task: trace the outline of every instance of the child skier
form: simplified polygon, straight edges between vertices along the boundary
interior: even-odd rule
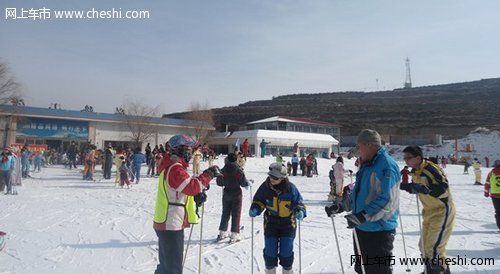
[[[129,176],[131,172],[126,163],[125,157],[123,156],[120,157],[121,158],[123,157],[122,162],[122,163],[119,169],[120,175],[120,186],[123,188],[126,183],[128,189],[129,188],[130,188],[131,183],[129,180]]]
[[[475,185],[482,185],[481,180],[482,173],[481,170],[481,164],[478,160],[477,158],[474,158],[473,164],[472,164],[475,176]]]
[[[278,264],[278,257],[284,274],[293,273],[292,269],[294,257],[293,250],[293,242],[296,234],[297,220],[301,221],[306,215],[306,209],[303,203],[302,197],[297,187],[288,180],[286,167],[282,164],[272,163],[269,168],[268,177],[261,185],[254,196],[249,212],[250,217],[255,217],[261,214],[265,209],[264,216],[264,234],[265,238],[264,257],[267,274],[276,273],[276,268]]]
[[[244,173],[237,163],[237,155],[231,152],[227,157],[225,166],[221,169],[222,176],[217,177],[216,181],[218,186],[224,187],[223,191],[222,204],[223,208],[222,213],[217,241],[219,241],[229,236],[228,235],[227,231],[229,219],[231,218],[231,235],[230,242],[240,241],[240,222],[242,203],[242,192],[241,187],[248,187],[249,183],[245,177]]]

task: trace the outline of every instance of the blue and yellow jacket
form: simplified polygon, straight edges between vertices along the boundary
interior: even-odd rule
[[[254,196],[251,208],[257,208],[259,216],[265,209],[264,216],[265,227],[269,224],[284,226],[289,226],[296,227],[296,222],[295,213],[299,211],[304,211],[304,218],[306,215],[306,209],[303,203],[303,199],[297,187],[286,179],[286,181],[276,186],[271,185],[269,178],[261,185]]]
[[[387,153],[386,149],[381,147],[371,161],[363,161],[356,176],[356,182],[351,196],[353,213],[366,212],[365,217],[367,221],[356,228],[369,232],[394,230],[396,228],[399,215],[399,190],[400,174],[398,165],[391,156]]]

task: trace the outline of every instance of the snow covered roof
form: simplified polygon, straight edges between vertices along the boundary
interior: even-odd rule
[[[299,118],[284,116],[274,116],[272,117],[271,117],[247,123],[247,125],[253,124],[266,123],[279,121],[280,122],[300,123],[305,124],[309,124],[327,126],[334,126],[338,127],[339,125],[332,123],[325,122],[309,119],[303,118]]]
[[[228,138],[232,140],[235,140],[239,138],[241,142],[247,137],[250,141],[259,142],[264,138],[267,142],[271,142],[271,145],[277,145],[290,146],[294,144],[295,142],[299,142],[299,146],[304,147],[329,147],[338,144],[338,140],[331,136],[326,134],[310,133],[288,131],[266,130],[249,130],[245,131],[236,131],[231,134]]]

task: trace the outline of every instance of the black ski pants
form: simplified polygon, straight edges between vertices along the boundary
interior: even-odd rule
[[[237,189],[229,189],[225,188],[222,199],[223,208],[219,230],[222,231],[227,231],[229,219],[231,219],[231,232],[240,233],[240,223],[242,204],[242,193],[241,188],[238,187]]]
[[[495,212],[495,217],[497,226],[500,230],[500,198],[492,198],[492,201],[494,206]]]
[[[395,236],[395,230],[372,232],[367,232],[357,229],[352,233],[357,233],[360,246],[361,256],[366,274],[392,274],[392,264],[391,260],[395,257],[392,257],[393,244]],[[358,258],[360,258],[356,247],[356,243],[353,237],[353,243],[356,261],[355,268],[356,273],[362,273]]]
[[[158,237],[159,251],[159,263],[154,273],[155,274],[182,274],[183,268],[182,264],[183,260],[184,238],[184,229],[179,231],[155,231]]]

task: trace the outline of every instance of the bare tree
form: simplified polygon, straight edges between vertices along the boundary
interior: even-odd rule
[[[213,113],[207,103],[203,104],[203,105],[198,102],[191,103],[190,111],[185,114],[184,118],[192,121],[190,129],[189,134],[194,137],[202,143],[205,143],[207,140],[211,131],[210,128],[214,124],[214,120]]]
[[[20,94],[20,84],[15,81],[14,77],[10,75],[9,70],[6,64],[0,62],[0,104],[5,104],[24,105],[24,102]]]
[[[134,143],[136,147],[147,141],[152,139],[157,133],[159,129],[158,123],[155,123],[154,119],[158,117],[159,110],[159,106],[154,107],[148,106],[138,101],[128,101],[124,106],[118,108],[121,110],[119,114],[122,116],[124,123],[130,132],[130,140]]]

